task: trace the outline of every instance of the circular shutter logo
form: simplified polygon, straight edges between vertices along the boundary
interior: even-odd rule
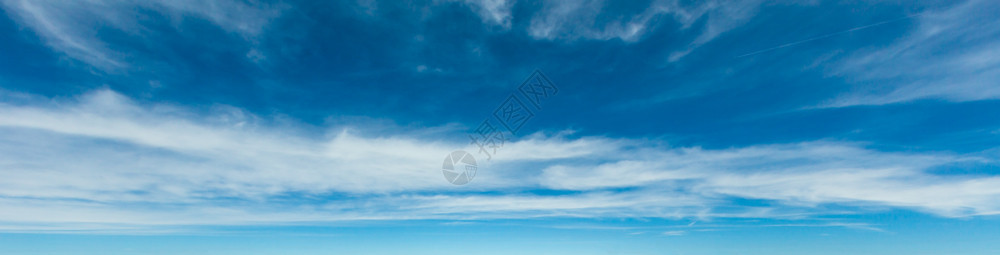
[[[463,185],[468,183],[475,177],[478,167],[477,163],[472,155],[462,150],[458,150],[451,153],[444,159],[442,172],[446,180],[455,185]]]

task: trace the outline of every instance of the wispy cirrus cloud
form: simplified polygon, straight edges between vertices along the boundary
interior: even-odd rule
[[[953,218],[1000,213],[1000,179],[991,176],[937,175],[930,171],[966,163],[996,164],[980,157],[937,153],[882,152],[851,143],[813,142],[725,149],[675,148],[653,141],[600,137],[572,137],[568,132],[557,135],[536,134],[508,143],[490,165],[468,186],[452,186],[440,174],[442,158],[454,149],[468,148],[468,144],[403,133],[365,135],[363,127],[329,127],[327,134],[312,134],[292,125],[270,125],[266,119],[230,109],[206,115],[170,105],[143,105],[110,90],[99,90],[72,100],[21,99],[19,103],[0,104],[0,196],[2,228],[42,231],[49,228],[74,229],[167,228],[180,225],[235,225],[356,220],[455,219],[514,219],[544,217],[734,218],[794,218],[841,213],[818,206],[832,204],[865,210],[883,208],[905,208]],[[768,206],[750,206],[732,202],[734,198],[770,201]],[[528,192],[539,189],[555,192],[551,194]]]
[[[1000,98],[1000,89],[995,82],[1000,79],[1000,45],[993,39],[1000,36],[1000,23],[992,16],[1000,10],[1000,5],[993,1],[970,0],[954,4],[946,9],[930,10],[920,14],[915,28],[905,37],[886,47],[863,51],[853,54],[839,63],[839,67],[831,68],[833,76],[840,76],[857,85],[851,92],[839,96],[822,105],[824,107],[841,107],[857,105],[881,105],[925,99],[933,99],[951,101],[968,101],[994,99]]]
[[[130,37],[144,38],[151,29],[147,26],[155,17],[146,11],[152,11],[171,19],[175,26],[187,19],[201,19],[206,20],[224,30],[250,40],[261,34],[268,22],[278,16],[285,7],[281,5],[262,4],[256,1],[247,2],[224,0],[202,1],[110,1],[99,0],[79,1],[51,1],[3,0],[0,4],[9,16],[34,32],[52,49],[74,59],[106,72],[114,72],[129,68],[139,52],[136,47],[108,42],[101,35],[108,33],[104,29],[114,29]]]
[[[694,48],[715,38],[720,34],[737,26],[752,16],[760,3],[756,1],[712,1],[690,4],[672,0],[664,0],[652,1],[649,5],[629,15],[616,13],[612,16],[603,10],[611,3],[599,0],[595,1],[549,1],[532,17],[528,32],[533,37],[539,39],[590,39],[601,40],[618,39],[628,42],[635,42],[648,32],[658,26],[666,19],[678,22],[682,29],[689,29],[698,19],[707,18],[707,22],[700,33],[691,43],[691,48],[681,53],[675,53],[671,58],[673,62]]]
[[[616,39],[628,42],[637,42],[650,31],[661,25],[666,21],[674,21],[681,25],[680,30],[695,29],[700,30],[687,49],[678,52],[671,56],[671,61],[675,61],[695,48],[710,41],[721,34],[741,25],[755,14],[761,2],[756,0],[710,1],[691,3],[674,0],[660,0],[652,1],[647,5],[624,8],[607,9],[618,3],[601,0],[543,1],[526,17],[513,17],[512,10],[517,1],[497,0],[466,0],[465,4],[480,16],[484,24],[501,26],[504,30],[515,28],[511,25],[515,18],[526,24],[526,33],[534,39],[559,41],[592,40],[609,40]],[[701,19],[707,20],[703,27],[691,27]]]

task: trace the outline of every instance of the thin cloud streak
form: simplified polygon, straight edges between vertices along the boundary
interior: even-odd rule
[[[773,47],[744,54],[736,57],[737,58],[741,58],[755,55],[772,51],[797,45],[809,42],[823,39],[843,34],[862,30],[875,27],[900,21],[920,16],[922,14],[914,14],[899,18],[856,27],[849,29],[841,31],[818,36],[813,37],[806,39],[788,43]]]

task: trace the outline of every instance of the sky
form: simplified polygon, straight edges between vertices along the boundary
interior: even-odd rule
[[[1000,254],[1000,43],[1000,2],[985,0],[949,1],[729,1],[725,0],[553,1],[476,0],[386,1],[0,0],[0,254],[871,254]]]

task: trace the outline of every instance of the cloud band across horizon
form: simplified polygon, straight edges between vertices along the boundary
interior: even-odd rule
[[[89,229],[106,230],[139,226],[150,229],[184,225],[258,225],[355,220],[470,219],[522,219],[544,217],[627,218],[801,218],[850,212],[823,210],[824,205],[846,206],[854,212],[900,208],[946,217],[969,217],[1000,214],[1000,177],[948,173],[951,168],[997,164],[987,156],[946,153],[887,152],[869,149],[860,143],[820,141],[723,149],[681,148],[662,145],[669,141],[591,136],[575,137],[570,131],[553,134],[538,133],[510,142],[488,168],[482,169],[472,184],[452,186],[440,174],[441,160],[452,150],[469,145],[439,137],[418,132],[366,133],[364,126],[327,126],[322,134],[309,134],[301,124],[282,124],[232,108],[204,115],[179,106],[143,105],[110,90],[99,90],[71,99],[45,99],[28,95],[18,103],[0,103],[0,212],[2,229],[24,231]],[[743,205],[733,199],[765,200],[767,205]]]

